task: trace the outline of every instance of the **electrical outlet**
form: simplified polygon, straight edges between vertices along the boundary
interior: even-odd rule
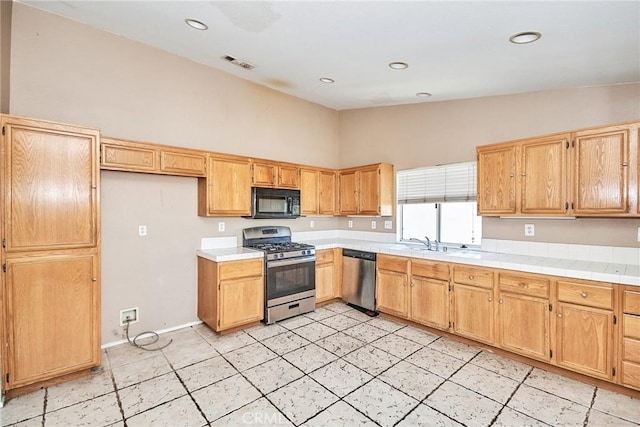
[[[126,323],[137,323],[139,320],[139,310],[138,306],[133,308],[125,309],[124,310],[120,310],[120,326],[125,326]]]
[[[376,229],[377,225],[376,221],[371,221],[371,229]]]
[[[387,221],[389,220],[385,221],[384,222],[384,228],[387,229],[392,229],[393,225],[392,226],[392,221]]]
[[[352,220],[348,220],[348,228],[353,228],[353,222]]]
[[[638,227],[637,237],[637,241],[640,242],[640,227]]]
[[[525,236],[530,236],[528,237],[535,236],[535,225],[533,224],[525,224],[525,228],[524,232]]]
[[[139,228],[139,236],[146,236],[147,234],[147,229],[146,225],[140,225]]]
[[[309,223],[309,227],[313,229],[314,227],[315,229],[315,222],[314,220],[310,220]]]
[[[218,231],[220,232],[224,232],[225,230],[225,222],[221,222],[223,221],[219,222],[218,223]]]

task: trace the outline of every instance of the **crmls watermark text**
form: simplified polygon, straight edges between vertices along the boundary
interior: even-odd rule
[[[250,425],[281,425],[288,424],[288,421],[284,415],[278,412],[245,412],[242,416],[242,420],[243,424]]]

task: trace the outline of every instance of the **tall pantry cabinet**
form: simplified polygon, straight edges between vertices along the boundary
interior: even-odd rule
[[[2,305],[2,392],[15,389],[93,367],[100,364],[100,246],[98,130],[43,121],[2,115],[0,119],[2,128],[0,204],[2,223],[2,286],[0,290]]]

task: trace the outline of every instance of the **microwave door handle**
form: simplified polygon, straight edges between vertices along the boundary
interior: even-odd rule
[[[292,212],[292,206],[293,202],[292,197],[288,197],[287,200],[287,207],[286,212],[287,214],[291,214]]]

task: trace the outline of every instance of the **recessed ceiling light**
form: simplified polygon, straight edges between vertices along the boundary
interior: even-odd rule
[[[416,96],[421,97],[431,97],[432,95],[431,93],[425,92],[420,92],[416,93]]]
[[[516,44],[525,44],[537,41],[541,38],[541,33],[533,31],[525,31],[527,32],[522,32],[512,35],[509,39],[510,42]]]
[[[336,82],[335,81],[335,80],[330,78],[324,77],[322,78],[319,79],[319,80],[324,83],[328,83],[328,84]]]
[[[185,19],[185,23],[191,27],[198,30],[207,30],[208,26],[202,22],[194,19]]]
[[[408,68],[409,65],[407,63],[403,62],[392,62],[387,65],[390,67],[390,68],[399,70]]]

